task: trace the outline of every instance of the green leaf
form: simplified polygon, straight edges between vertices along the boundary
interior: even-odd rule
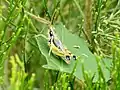
[[[82,80],[84,79],[82,73],[82,63],[84,63],[85,72],[86,71],[87,71],[92,75],[96,74],[95,75],[95,76],[94,80],[98,79],[97,66],[96,58],[95,57],[89,50],[85,42],[85,40],[79,37],[78,36],[71,33],[65,28],[63,24],[60,23],[60,24],[55,25],[54,28],[55,26],[55,31],[57,34],[57,35],[64,45],[66,47],[75,55],[78,56],[80,56],[80,60],[79,58],[77,65],[76,70],[74,73],[74,74],[77,78]],[[44,68],[55,70],[60,70],[58,71],[64,72],[71,73],[74,67],[76,61],[72,59],[70,64],[66,64],[64,61],[64,60],[61,59],[52,54],[49,57],[49,51],[48,40],[42,36],[38,35],[40,36],[36,36],[36,40],[40,51],[41,51],[42,55],[44,55],[47,61],[47,65],[43,65]],[[109,69],[108,71],[106,68],[106,66],[105,68],[103,64],[102,67],[104,71],[104,75],[107,81],[109,79],[110,75]],[[107,63],[105,62],[109,68],[110,66],[110,60],[107,60]],[[76,48],[73,46],[78,46],[81,48]]]

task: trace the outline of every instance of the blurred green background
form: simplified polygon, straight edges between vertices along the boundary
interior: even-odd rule
[[[119,68],[120,66],[120,38],[119,33],[120,35],[120,0],[0,0],[0,89],[7,90],[116,90],[120,88]],[[84,64],[81,71],[84,77],[84,80],[80,80],[73,75],[75,71],[71,74],[61,72],[60,70],[55,71],[54,68],[50,70],[42,67],[43,65],[47,64],[46,57],[42,54],[42,50],[40,50],[35,37],[40,34],[46,34],[48,27],[47,25],[38,21],[34,18],[25,13],[26,11],[32,13],[32,14],[52,22],[54,24],[58,23],[62,23],[66,27],[68,31],[78,37],[83,39],[86,43],[86,45],[91,53],[94,54],[97,59],[96,61],[96,65],[94,68],[98,69],[98,78],[96,82],[93,81],[94,76],[89,76],[89,72],[87,71],[84,72]],[[104,65],[108,70],[110,74],[110,78],[106,83],[103,70],[103,66],[98,64],[104,58],[109,58],[112,62],[110,66]],[[70,41],[68,37],[65,41]],[[63,28],[63,26],[60,27]],[[38,44],[41,45],[41,43]],[[67,42],[66,45],[67,47]]]

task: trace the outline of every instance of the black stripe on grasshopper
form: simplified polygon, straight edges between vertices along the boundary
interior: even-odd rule
[[[50,29],[49,33],[50,37],[54,37],[52,30]]]
[[[53,32],[50,28],[48,35],[49,33],[49,38],[50,38],[48,42],[51,44],[53,42],[54,36]]]

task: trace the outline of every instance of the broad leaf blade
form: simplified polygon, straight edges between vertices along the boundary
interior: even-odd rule
[[[60,39],[64,45],[65,46],[74,54],[77,56],[80,56],[80,60],[79,60],[76,68],[76,72],[74,74],[76,77],[82,80],[83,80],[82,69],[82,65],[81,61],[85,63],[84,64],[85,71],[89,71],[93,76],[96,72],[95,80],[96,80],[98,76],[97,73],[97,65],[95,56],[90,52],[84,40],[81,38],[75,35],[70,33],[62,24],[57,24],[59,25],[55,25],[55,28],[57,35]],[[39,49],[44,56],[45,56],[47,61],[47,65],[45,65],[42,67],[54,70],[58,70],[64,72],[71,73],[74,67],[76,61],[75,60],[71,60],[71,63],[69,65],[67,64],[61,59],[52,54],[49,56],[48,52],[49,54],[48,40],[41,36],[37,37],[36,38],[36,39]],[[104,73],[106,80],[108,80],[110,75],[108,70],[105,67],[104,69],[105,73]],[[75,48],[74,47],[74,46],[78,46],[81,47],[77,49]],[[110,66],[110,62],[109,59],[107,63],[108,65],[109,66]]]

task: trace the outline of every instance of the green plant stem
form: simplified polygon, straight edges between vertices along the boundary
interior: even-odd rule
[[[87,37],[86,37],[89,43],[91,44],[91,39],[92,29],[91,31],[92,27],[92,0],[85,0],[85,16],[84,21],[85,19],[84,24],[86,26],[84,26],[86,34]]]
[[[95,24],[95,31],[98,31],[98,27],[100,16],[101,9],[102,1],[100,0],[98,0],[98,2],[96,7],[97,11],[96,9],[97,14]]]
[[[74,0],[74,2],[80,13],[83,19],[84,19],[84,14],[80,6],[76,0]]]
[[[51,16],[47,7],[47,3],[46,0],[42,0],[44,1],[44,5],[46,13],[49,19],[50,20],[51,20]]]

